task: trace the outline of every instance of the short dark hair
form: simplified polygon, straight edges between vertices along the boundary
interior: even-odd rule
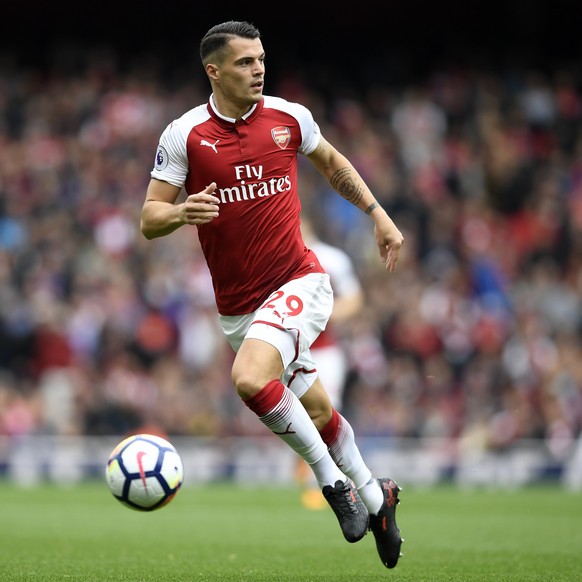
[[[214,26],[205,34],[200,43],[200,57],[204,65],[206,60],[212,53],[225,47],[229,40],[233,37],[239,37],[249,39],[255,39],[261,36],[259,30],[252,24],[245,21],[232,21],[232,20]]]

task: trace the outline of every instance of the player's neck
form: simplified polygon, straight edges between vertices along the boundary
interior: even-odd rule
[[[211,97],[211,99],[217,112],[223,117],[236,120],[237,121],[243,118],[253,107],[254,103],[242,106],[231,101],[233,100],[226,99],[218,93],[214,92]]]

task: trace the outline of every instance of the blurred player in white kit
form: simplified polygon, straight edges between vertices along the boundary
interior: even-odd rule
[[[331,285],[334,291],[334,304],[332,313],[327,326],[311,346],[310,350],[316,365],[318,374],[325,386],[334,408],[341,412],[344,402],[344,395],[349,369],[349,358],[338,331],[346,323],[360,312],[364,303],[364,294],[352,260],[347,252],[320,239],[316,233],[312,221],[303,213],[300,221],[302,233],[307,247],[314,251],[323,267],[330,276]],[[323,509],[328,505],[310,469],[303,460],[298,459],[296,477],[302,487],[301,502],[308,509]]]

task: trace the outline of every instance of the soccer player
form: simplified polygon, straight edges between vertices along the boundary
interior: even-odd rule
[[[340,195],[371,217],[380,257],[389,272],[396,268],[403,237],[350,162],[323,137],[309,110],[299,104],[264,94],[265,54],[258,29],[248,22],[229,21],[212,27],[200,41],[200,56],[212,90],[209,101],[190,110],[168,125],[161,135],[142,210],[140,230],[147,239],[168,235],[183,225],[194,225],[211,274],[221,328],[236,354],[230,376],[239,396],[258,419],[309,464],[349,543],[361,540],[370,528],[382,563],[390,569],[397,565],[402,541],[395,517],[399,488],[391,478],[373,478],[358,449],[351,426],[332,405],[315,369],[309,348],[328,322],[334,298],[329,277],[302,238],[300,227],[301,205],[297,188],[297,154],[305,155]],[[184,202],[177,202],[183,188],[187,194]]]

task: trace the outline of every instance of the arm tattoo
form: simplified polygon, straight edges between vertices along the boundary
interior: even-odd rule
[[[363,196],[363,188],[354,182],[350,168],[344,168],[335,172],[330,179],[330,183],[335,190],[346,200],[356,206],[359,204]]]
[[[379,204],[376,202],[374,202],[368,206],[365,211],[365,214],[370,215],[375,208],[379,207]]]

